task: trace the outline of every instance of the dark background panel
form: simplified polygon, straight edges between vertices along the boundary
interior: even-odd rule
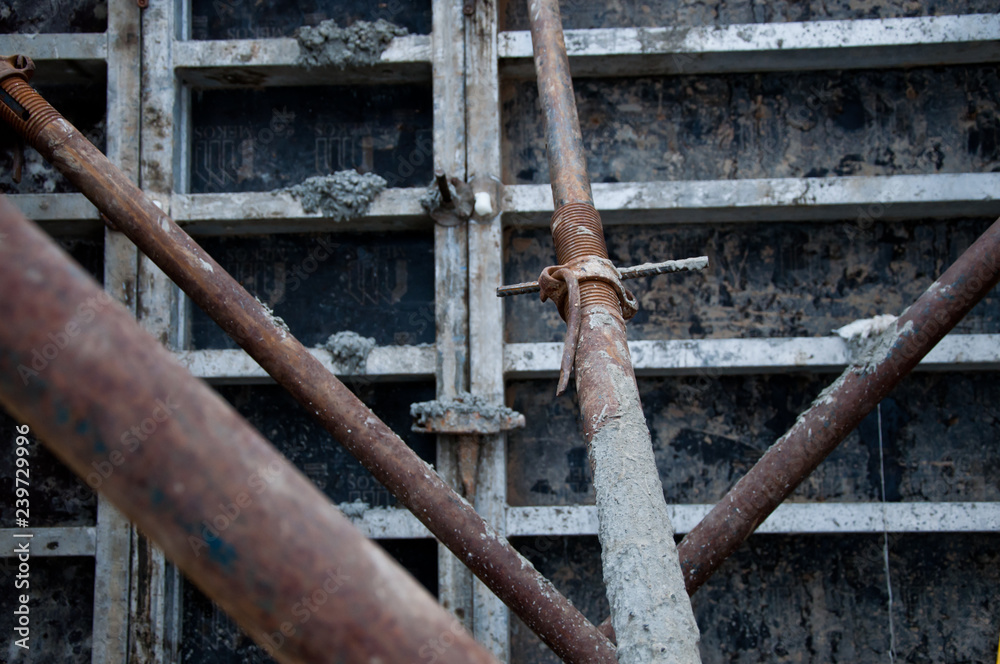
[[[28,457],[29,522],[31,527],[92,526],[96,524],[97,497],[94,491],[41,444],[34,432],[29,426],[29,453]],[[13,528],[17,517],[14,506],[17,473],[15,449],[18,434],[17,427],[21,424],[5,411],[0,409],[0,448],[6,452],[0,457],[0,496],[4,497],[4,507],[0,512],[0,528]]]
[[[879,70],[714,75],[575,80],[574,85],[591,181],[601,182],[891,175],[996,171],[1000,166],[1000,122],[998,118],[998,70],[995,64],[950,67]],[[542,122],[535,81],[507,81],[502,89],[503,181],[513,184],[543,184],[549,181]]]
[[[72,82],[54,83],[47,81],[47,66],[43,63],[39,66],[32,84],[41,95],[75,127],[102,152],[106,149],[106,113],[107,109],[106,84],[106,73],[103,67],[97,75],[90,69],[81,69],[74,75]],[[78,193],[77,189],[53,166],[46,161],[33,148],[25,146],[21,183],[15,183],[13,179],[14,167],[14,154],[17,144],[16,136],[6,123],[0,123],[0,193],[9,194],[46,193]]]
[[[639,300],[639,312],[628,324],[629,339],[676,339],[823,336],[857,319],[883,314],[898,315],[918,298],[992,223],[992,219],[935,220],[888,222],[878,220],[892,213],[890,209],[859,210],[859,217],[829,224],[785,223],[701,224],[658,226],[608,226],[605,231],[610,258],[620,267],[702,255],[709,256],[709,267],[697,273],[675,273],[625,282]],[[537,296],[525,295],[505,299],[505,333],[508,342],[562,341],[565,326],[552,303],[541,303]],[[505,230],[505,284],[535,280],[543,268],[555,262],[551,235],[547,229],[513,227]],[[958,333],[1000,333],[1000,294],[994,291],[955,327]]]
[[[702,661],[706,664],[738,663],[871,664],[889,661],[890,632],[882,534],[820,536],[753,536],[693,597],[694,612],[701,631]],[[890,534],[889,564],[894,600],[892,612],[896,662],[961,662],[993,664],[1000,625],[995,588],[1000,579],[1000,536],[992,534]],[[599,544],[596,537],[554,538],[515,538],[517,547],[591,620],[602,620],[609,611],[603,587]],[[517,619],[512,617],[511,664],[555,664],[559,660]]]
[[[342,26],[348,26],[359,20],[372,21],[384,19],[408,29],[412,34],[431,34],[431,0],[307,0],[303,2],[290,0],[191,0],[191,38],[196,39],[259,39],[292,36],[298,27],[316,25],[325,20],[332,19]]]
[[[192,112],[190,180],[192,193],[265,191],[298,184],[309,177],[350,169],[375,173],[386,179],[389,187],[425,186],[433,177],[432,132],[432,93],[430,85],[379,86],[280,88],[257,90],[195,90],[192,95]]]
[[[248,290],[266,304],[287,323],[292,333],[308,347],[322,345],[334,333],[347,330],[376,339],[378,345],[434,343],[434,276],[433,237],[425,233],[393,233],[388,235],[366,234],[282,234],[263,236],[198,238],[201,246]],[[200,308],[191,304],[190,336],[192,348],[235,348],[236,344]]]
[[[225,398],[286,457],[317,485],[334,503],[361,501],[373,507],[389,507],[397,505],[395,497],[379,483],[282,388],[276,385],[238,386],[220,386],[216,389]],[[411,432],[410,404],[435,398],[433,382],[395,383],[347,383],[357,395],[424,460],[434,464],[437,445],[434,436]]]
[[[639,379],[640,394],[667,503],[685,504],[716,503],[791,426],[797,417],[835,377],[795,375],[751,376],[702,376]],[[1000,438],[1000,384],[988,373],[911,374],[882,404],[882,443],[885,459],[886,499],[890,501],[1000,501],[1000,454],[994,442]],[[526,416],[527,427],[508,433],[508,502],[513,505],[594,504],[595,498],[587,452],[578,425],[575,391],[556,398],[553,381],[510,381],[506,403]],[[874,411],[799,487],[790,500],[860,502],[881,498],[878,415]]]
[[[227,614],[205,596],[188,579],[183,580],[183,597],[182,634],[180,656],[181,664],[272,664],[275,660],[267,656],[266,652],[246,635]],[[434,540],[375,540],[383,549],[418,580],[432,594],[437,595],[437,548]],[[288,617],[294,628],[299,616],[293,615]],[[276,637],[272,643],[280,647],[280,643]]]
[[[107,26],[107,0],[4,0],[0,5],[0,34],[17,33],[92,33],[105,31]]]
[[[724,0],[644,0],[640,2],[589,0],[563,0],[559,3],[564,27],[570,29],[625,27],[688,27],[756,23],[774,23],[839,19],[871,19],[996,12],[996,5],[988,0],[891,0],[887,2],[872,0],[842,0],[831,2],[824,0],[779,0],[775,2],[728,2]],[[528,30],[527,0],[500,0],[500,17],[502,30]]]
[[[30,558],[29,589],[15,589],[18,561],[14,558],[0,558],[0,585],[3,589],[0,616],[0,631],[4,636],[0,652],[0,660],[7,664],[91,664],[94,579],[94,559],[90,557],[40,557],[35,555]],[[14,610],[19,606],[14,599],[25,591],[30,595],[29,608],[30,647],[27,651],[13,645]]]

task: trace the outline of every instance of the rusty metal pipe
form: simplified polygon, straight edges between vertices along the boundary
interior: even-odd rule
[[[17,64],[12,56],[0,64],[9,67],[6,78],[0,70],[3,89],[29,112],[25,119],[0,101],[0,115],[91,200],[100,211],[253,357],[256,362],[287,390],[410,511],[561,657],[570,662],[614,661],[606,658],[594,660],[594,652],[614,655],[611,643],[428,465],[329,371],[294,337],[274,321],[273,315],[134,185],[26,82],[26,76],[8,74]]]
[[[588,445],[596,493],[605,584],[618,639],[618,653],[620,662],[700,662],[698,629],[684,585],[665,502],[627,346],[625,323],[618,292],[606,281],[576,277],[570,264],[579,265],[581,261],[608,258],[600,216],[594,208],[557,0],[529,0],[529,16],[540,101],[544,112],[550,177],[555,209],[551,227],[559,269],[572,293],[572,280],[579,278],[579,302],[560,305],[570,336],[566,349],[575,348],[574,366],[583,432]]]
[[[0,319],[0,401],[78,475],[98,489],[153,539],[174,563],[280,662],[414,662],[433,654],[437,661],[491,663],[495,661],[411,576],[350,524],[312,483],[281,456],[216,393],[177,364],[172,356],[58,247],[0,195]]]
[[[687,591],[693,595],[711,575],[801,483],[917,365],[920,361],[1000,280],[1000,222],[999,218],[899,318],[876,342],[875,351],[855,360],[812,404],[797,420],[793,427],[777,441],[697,526],[688,533],[679,546]],[[610,620],[605,620],[600,628],[613,639]]]

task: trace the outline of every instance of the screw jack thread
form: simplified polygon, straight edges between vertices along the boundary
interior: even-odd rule
[[[555,245],[557,262],[561,265],[581,257],[592,256],[607,259],[608,255],[600,215],[592,205],[584,203],[569,203],[560,207],[553,215],[551,222],[551,230]],[[583,281],[580,285],[581,306],[600,304],[621,316],[621,306],[614,291],[608,284],[598,281]]]
[[[17,103],[24,107],[27,117],[20,115],[5,103],[0,102],[0,117],[11,126],[26,139],[28,143],[33,144],[41,131],[50,123],[62,117],[42,96],[23,79],[18,76],[10,76],[3,81],[2,87]]]

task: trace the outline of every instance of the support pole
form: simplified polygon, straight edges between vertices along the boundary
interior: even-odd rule
[[[779,439],[696,527],[689,532],[678,547],[688,593],[693,595],[711,575],[801,483],[919,363],[924,356],[1000,281],[1000,222],[999,218],[931,286],[828,387],[797,420],[790,430]],[[607,619],[601,626],[609,636],[614,636]]]
[[[556,652],[568,662],[612,661],[614,646],[522,556],[429,466],[332,374],[250,294],[170,218],[156,206],[26,82],[35,65],[22,55],[0,60],[0,82],[15,106],[0,100],[0,116],[86,195],[116,228],[126,235],[217,323],[443,543]]]
[[[311,482],[283,458],[216,393],[177,364],[170,354],[51,241],[0,195],[0,339],[0,401],[76,473],[107,497],[164,550],[170,559],[280,662],[391,662],[409,664],[432,654],[437,661],[486,664],[496,662],[415,580],[349,523]],[[451,648],[431,650],[442,641]]]
[[[627,346],[625,325],[618,294],[611,284],[579,278],[579,311],[572,311],[572,301],[560,308],[568,323],[568,334],[574,334],[573,316],[579,320],[579,337],[567,340],[567,349],[575,342],[575,374],[583,430],[590,452],[597,502],[604,577],[618,641],[619,661],[628,664],[655,662],[700,662],[698,629],[684,585],[667,510]],[[545,127],[555,212],[550,223],[559,265],[594,259],[608,259],[599,213],[594,209],[557,0],[529,0],[529,13],[540,100],[545,114]]]

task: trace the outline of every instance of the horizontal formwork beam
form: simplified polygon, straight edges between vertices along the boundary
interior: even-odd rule
[[[91,526],[82,526],[76,527],[69,526],[65,527],[56,527],[0,529],[0,541],[10,544],[0,549],[0,558],[14,556],[13,547],[28,542],[31,557],[47,557],[94,556],[96,551],[96,528]]]
[[[1000,16],[993,14],[864,20],[842,20],[698,27],[626,28],[567,30],[564,35],[573,76],[627,76],[743,72],[904,67],[992,62],[1000,58]],[[534,77],[531,39],[529,31],[501,32],[497,44],[502,76]]]
[[[852,362],[851,353],[844,339],[832,337],[797,337],[757,339],[646,340],[630,341],[629,348],[636,374],[642,376],[679,375],[722,375],[809,372],[840,372]],[[1000,334],[953,334],[945,337],[918,365],[917,371],[955,371],[1000,370]],[[552,378],[558,376],[563,349],[562,343],[517,343],[506,345],[504,355],[505,377],[510,378]]]
[[[996,217],[1000,212],[1000,173],[963,173],[954,174],[752,179],[688,181],[664,181],[592,184],[595,205],[601,212],[604,225],[658,223],[705,223],[783,221],[841,221],[869,223],[882,220],[967,217],[972,216]],[[553,208],[549,185],[508,185],[503,188],[504,223],[508,225],[548,227]]]
[[[32,58],[37,64],[39,73],[44,73],[48,61],[57,60],[107,60],[107,37],[105,33],[39,34],[30,34],[16,33],[0,35],[0,54],[5,55],[22,54]]]
[[[368,355],[361,372],[333,360],[330,352],[324,349],[310,349],[311,354],[332,374],[345,378],[368,378],[381,381],[396,379],[409,380],[434,376],[435,367],[435,348],[431,345],[415,346],[382,346],[373,348]],[[270,377],[243,349],[227,350],[204,350],[182,351],[175,354],[179,362],[194,375],[215,384],[231,384],[272,382]]]
[[[930,502],[926,503],[875,503],[787,503],[780,505],[754,533],[761,534],[836,534],[896,532],[927,533],[958,532],[1000,532],[1000,502]],[[507,536],[563,536],[596,535],[598,526],[597,507],[588,506],[556,506],[512,507],[507,510]],[[696,526],[715,505],[694,504],[690,505],[667,505],[676,533],[686,533]]]
[[[409,35],[394,38],[382,54],[379,62],[371,66],[339,68],[333,67],[315,67],[308,69],[298,64],[300,49],[297,40],[290,38],[210,41],[196,40],[174,42],[173,61],[180,81],[192,86],[205,88],[291,85],[387,83],[396,82],[430,81],[431,37],[427,35]]]
[[[174,220],[192,234],[205,235],[219,235],[249,233],[298,232],[313,231],[410,230],[431,228],[432,222],[420,203],[420,197],[427,191],[422,188],[391,188],[379,193],[365,214],[353,219],[338,222],[328,218],[321,212],[305,212],[301,202],[289,194],[281,192],[261,192],[186,194],[174,194],[171,200],[171,210]]]

